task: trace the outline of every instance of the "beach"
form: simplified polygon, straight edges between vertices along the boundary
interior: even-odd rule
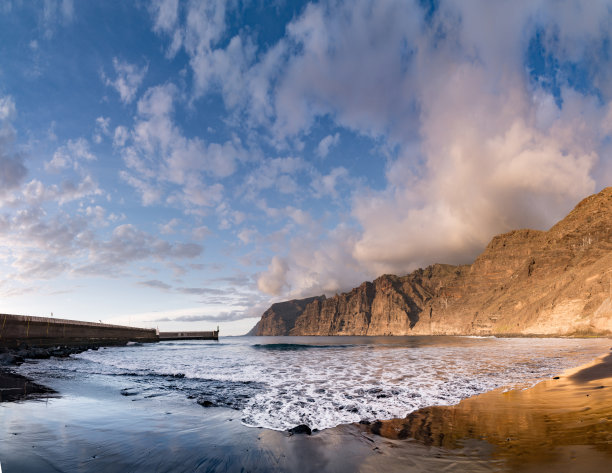
[[[384,438],[397,440],[412,439],[420,444],[451,451],[472,446],[474,450],[489,454],[491,463],[503,471],[608,472],[612,461],[612,353],[600,357],[592,362],[564,373],[554,379],[547,379],[528,389],[507,391],[500,389],[463,400],[457,406],[431,407],[422,409],[411,414],[406,418],[379,422],[364,427],[364,431],[378,434]]]
[[[407,471],[411,472],[442,471],[608,471],[612,456],[612,354],[606,354],[593,361],[544,380],[532,387],[509,390],[502,388],[467,398],[455,405],[422,408],[401,419],[345,424],[317,431],[309,435],[243,425],[242,411],[225,407],[204,408],[182,394],[176,386],[166,395],[163,390],[124,389],[126,376],[116,376],[111,384],[105,376],[64,376],[58,371],[48,378],[57,394],[38,393],[35,399],[0,403],[0,460],[3,472],[26,471],[136,471],[231,471],[327,471],[344,472]]]

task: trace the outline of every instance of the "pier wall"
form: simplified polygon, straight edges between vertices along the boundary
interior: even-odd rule
[[[159,332],[159,340],[218,340],[218,336],[219,332],[218,331],[193,331],[171,332]]]
[[[129,341],[154,342],[159,340],[155,329],[148,329],[98,323],[41,317],[0,314],[0,347],[16,347],[23,343],[34,346],[78,345],[89,344],[108,345],[123,344]]]

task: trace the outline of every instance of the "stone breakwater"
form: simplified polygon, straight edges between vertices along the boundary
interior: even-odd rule
[[[148,342],[159,341],[155,329],[148,329],[62,319],[4,314],[0,314],[0,347],[17,348],[23,345],[34,347],[105,345],[124,344],[129,341]]]

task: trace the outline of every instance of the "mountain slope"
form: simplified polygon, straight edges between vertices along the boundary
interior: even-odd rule
[[[608,188],[580,202],[570,214],[547,231],[517,230],[494,237],[481,255],[470,265],[457,266],[436,264],[404,276],[384,275],[371,282],[365,282],[351,291],[328,298],[324,296],[275,304],[267,311],[250,334],[263,335],[420,335],[435,334],[494,335],[607,335],[612,333],[612,188]]]

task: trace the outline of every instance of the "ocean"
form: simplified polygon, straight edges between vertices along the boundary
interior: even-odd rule
[[[498,388],[527,388],[539,380],[560,374],[565,369],[580,365],[608,351],[609,339],[441,337],[223,337],[218,341],[171,341],[152,344],[136,344],[92,350],[64,359],[43,360],[22,364],[18,372],[63,393],[78,391],[78,386],[96,386],[96,395],[121,396],[133,402],[155,402],[156,409],[192,403],[201,409],[202,419],[219,407],[233,410],[243,426],[284,431],[301,424],[320,430],[357,422],[404,417],[409,413],[425,406],[457,404],[461,399]]]

